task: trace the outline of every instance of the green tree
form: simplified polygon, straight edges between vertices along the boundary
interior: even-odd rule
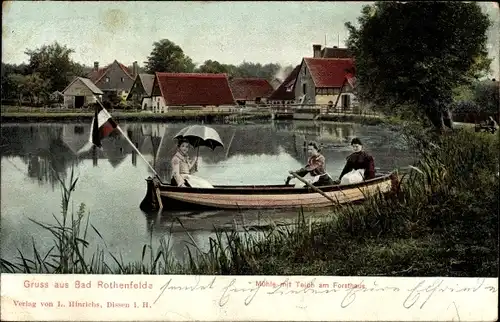
[[[202,65],[196,68],[196,72],[205,73],[225,73],[231,77],[262,78],[270,81],[277,76],[279,71],[283,71],[285,77],[293,70],[293,66],[287,66],[284,68],[279,64],[275,63],[271,63],[263,65],[259,63],[243,62],[237,66],[230,64],[223,64],[214,60],[206,60]]]
[[[487,72],[491,61],[487,58],[486,41],[486,32],[491,22],[476,3],[465,2],[376,2],[375,5],[365,6],[358,20],[359,28],[348,22],[346,26],[350,34],[347,43],[348,47],[353,53],[356,60],[356,75],[361,85],[358,90],[359,99],[373,103],[387,112],[393,112],[399,106],[412,106],[416,114],[422,117],[426,116],[438,131],[443,130],[445,121],[449,119],[449,105],[452,101],[454,89]]]
[[[81,76],[83,71],[80,65],[75,63],[70,57],[74,50],[62,45],[55,41],[53,44],[43,46],[34,50],[26,50],[25,54],[29,56],[29,62],[28,66],[30,74],[37,73],[41,78],[49,81],[48,87],[51,92],[57,90],[61,91],[66,87],[73,76]]]
[[[181,48],[173,42],[167,39],[163,39],[153,43],[153,49],[145,64],[145,68],[148,73],[163,72],[194,72],[195,65],[190,57],[186,55]]]
[[[18,88],[17,84],[13,82],[11,75],[16,74],[20,75],[24,75],[28,74],[28,66],[25,64],[15,65],[17,64],[8,64],[2,63],[1,70],[1,95],[2,99],[17,99],[19,95],[18,92]]]
[[[36,73],[28,75],[25,75],[13,73],[8,75],[9,82],[13,87],[16,93],[19,104],[27,97],[31,103],[38,103],[42,101],[46,101],[49,96],[49,81],[44,79],[38,74]]]
[[[475,87],[473,92],[474,94],[474,101],[478,107],[480,111],[491,113],[497,113],[500,105],[499,99],[500,91],[500,82],[496,81],[486,80],[488,81],[479,82]]]
[[[282,68],[281,64],[274,63],[270,63],[263,65],[259,63],[244,62],[243,62],[234,68],[233,73],[235,77],[244,77],[261,78],[266,79],[270,81],[275,77]]]
[[[196,72],[203,73],[216,73],[214,74],[221,73],[229,73],[230,69],[228,65],[222,64],[217,61],[210,60],[206,60],[203,64],[196,69]]]

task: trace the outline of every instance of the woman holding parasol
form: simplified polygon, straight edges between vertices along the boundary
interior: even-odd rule
[[[186,139],[182,138],[178,140],[177,150],[173,157],[171,161],[171,165],[173,170],[172,174],[171,183],[173,185],[183,187],[190,187],[188,180],[190,174],[197,172],[197,158],[192,162],[188,154],[190,147],[190,142]]]
[[[213,187],[212,185],[202,178],[193,175],[191,174],[197,172],[197,165],[199,149],[200,146],[207,146],[213,150],[218,146],[223,147],[223,144],[217,132],[210,127],[198,125],[194,125],[183,128],[174,138],[178,140],[178,146],[177,151],[172,160],[173,174],[171,184],[183,187]],[[191,145],[197,148],[197,155],[195,160],[191,161],[188,155],[189,145]]]

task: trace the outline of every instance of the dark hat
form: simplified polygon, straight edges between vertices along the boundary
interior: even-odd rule
[[[362,143],[360,139],[358,138],[353,138],[351,142],[351,145],[358,144],[358,145],[362,145]]]

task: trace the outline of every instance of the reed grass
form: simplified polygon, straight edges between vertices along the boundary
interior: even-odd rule
[[[209,250],[204,252],[191,236],[187,246],[187,257],[183,263],[171,257],[169,240],[164,237],[154,249],[151,235],[149,245],[144,245],[140,262],[124,263],[122,257],[97,248],[89,255],[89,244],[86,240],[88,228],[103,236],[89,221],[90,214],[85,215],[85,208],[82,204],[75,215],[68,213],[69,200],[77,182],[72,173],[68,184],[60,180],[62,188],[62,220],[56,220],[56,225],[38,224],[52,233],[55,245],[47,254],[41,254],[33,240],[33,258],[28,258],[20,253],[16,263],[1,259],[2,272],[50,273],[129,274],[187,274],[282,275],[375,275],[398,276],[498,276],[498,227],[499,185],[498,170],[500,146],[498,136],[461,130],[437,138],[409,126],[404,134],[419,160],[402,175],[398,192],[390,195],[379,194],[369,198],[361,205],[345,205],[332,212],[328,220],[306,221],[303,211],[299,212],[296,222],[290,226],[271,225],[270,230],[257,234],[247,227],[243,232],[215,230],[215,237],[208,238]]]

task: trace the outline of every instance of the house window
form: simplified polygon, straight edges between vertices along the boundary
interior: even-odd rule
[[[340,94],[340,89],[338,88],[328,88],[327,90],[327,94],[330,95],[336,95]]]
[[[303,88],[303,95],[307,94],[306,93],[306,84],[301,85],[303,86],[302,90]]]
[[[108,83],[109,83],[110,79],[109,77],[106,77],[105,82]]]
[[[124,78],[122,76],[121,78],[121,82],[123,83],[124,82]]]

